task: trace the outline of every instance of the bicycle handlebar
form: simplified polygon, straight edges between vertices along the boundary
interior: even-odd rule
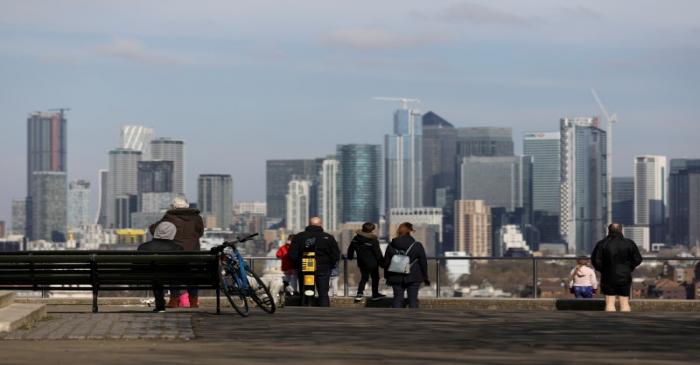
[[[238,237],[236,240],[232,241],[226,241],[222,243],[223,244],[211,248],[210,251],[213,252],[220,252],[224,249],[223,248],[228,246],[230,247],[233,246],[234,248],[236,243],[242,243],[247,241],[254,237],[258,236],[260,234],[258,233],[254,233],[242,238]]]

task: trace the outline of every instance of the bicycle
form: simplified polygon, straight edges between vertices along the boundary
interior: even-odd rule
[[[219,272],[221,289],[236,312],[246,318],[249,314],[249,309],[248,298],[252,299],[255,304],[264,311],[270,314],[275,312],[276,306],[273,298],[268,288],[256,273],[252,270],[238,250],[235,244],[245,242],[258,235],[256,233],[242,238],[238,238],[234,241],[226,242],[219,246],[212,248],[212,252],[216,253],[220,253],[219,266]]]

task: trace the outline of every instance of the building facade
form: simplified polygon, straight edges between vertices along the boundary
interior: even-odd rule
[[[649,227],[649,233],[652,243],[661,243],[666,241],[665,236],[667,193],[666,179],[667,169],[666,156],[637,156],[634,160],[634,217],[635,225]]]
[[[700,246],[700,159],[673,159],[670,161],[669,192],[669,222],[671,241],[672,244],[681,244],[691,247]]]
[[[401,223],[405,222],[409,222],[416,226],[433,226],[438,235],[438,242],[442,242],[443,238],[443,212],[442,208],[432,207],[419,207],[415,208],[394,208],[389,211],[388,221],[390,226],[389,232],[391,237]]]
[[[339,208],[340,223],[361,222],[379,222],[382,182],[382,154],[380,145],[366,144],[348,144],[346,145],[338,145],[336,151],[336,158],[339,164]]]
[[[385,136],[385,195],[385,207],[387,212],[393,208],[406,208],[419,207],[423,205],[423,191],[422,182],[423,178],[422,155],[422,123],[421,114],[418,110],[404,108],[395,111],[393,125],[393,134]]]
[[[126,149],[131,149],[141,151],[143,160],[151,160],[151,142],[154,138],[154,130],[148,127],[133,125],[126,125],[121,128],[120,138],[121,142],[120,147]]]
[[[591,252],[595,243],[600,239],[608,223],[607,210],[608,175],[607,162],[607,135],[605,131],[599,128],[599,118],[578,117],[560,119],[561,147],[561,211],[560,230],[562,238],[567,245],[569,253],[580,254],[586,254]]]
[[[100,169],[98,172],[98,189],[99,187],[98,196],[98,202],[97,213],[95,223],[103,227],[107,227],[108,216],[107,212],[109,203],[108,204],[109,194],[109,171],[106,169]]]
[[[634,177],[612,177],[612,202],[613,206],[612,213],[613,214],[612,221],[623,224],[623,226],[634,225],[634,201],[635,197],[634,190]]]
[[[289,183],[295,177],[315,179],[318,175],[323,159],[296,159],[292,160],[266,160],[266,192],[267,214],[268,218],[272,221],[282,221],[286,216],[286,196],[288,193]]]
[[[51,171],[37,171],[32,174],[32,202],[31,219],[33,223],[31,227],[30,240],[43,240],[55,242],[65,242],[66,238],[67,219],[67,193],[66,188],[67,184],[65,172]]]
[[[11,205],[12,217],[10,233],[13,235],[26,235],[26,221],[27,217],[26,206],[26,199],[13,199]]]
[[[532,177],[533,210],[557,216],[560,214],[560,181],[561,177],[560,166],[560,132],[534,132],[532,133],[526,133],[523,142],[523,155],[532,157],[533,170]]]
[[[231,175],[221,174],[201,174],[198,179],[198,207],[208,228],[228,229],[233,222],[233,180]]]
[[[74,230],[87,225],[91,223],[89,214],[90,204],[90,182],[83,180],[77,180],[75,181],[71,181],[68,186],[68,211],[67,222],[69,230]]]
[[[180,195],[184,195],[185,189],[184,166],[185,164],[185,152],[184,150],[185,146],[184,141],[167,138],[159,138],[151,141],[151,160],[173,161],[172,191],[176,194]]]
[[[464,157],[472,156],[483,157],[510,156],[514,156],[514,145],[511,128],[491,127],[466,127],[457,129],[457,155],[460,161]]]
[[[506,157],[480,157],[473,156],[463,158],[461,169],[461,186],[460,199],[465,200],[484,200],[489,207],[504,207],[509,211],[513,211],[517,208],[531,206],[530,198],[531,164],[531,157],[510,156]]]
[[[423,206],[437,206],[441,208],[446,207],[437,205],[437,189],[450,189],[454,190],[456,185],[456,176],[455,172],[456,160],[457,136],[456,130],[453,125],[432,111],[429,111],[422,116],[422,148],[423,158],[422,162],[423,168]]]
[[[491,216],[490,207],[482,200],[455,200],[455,239],[454,239],[456,251],[462,252],[466,252],[468,256],[477,257],[490,257],[492,254],[492,243]]]
[[[286,228],[288,232],[295,233],[303,231],[307,225],[310,217],[310,206],[313,184],[311,180],[299,179],[293,179],[288,184],[288,193],[286,197]]]
[[[318,198],[319,206],[318,213],[324,223],[324,230],[333,232],[337,230],[340,222],[339,199],[339,161],[333,156],[323,161],[319,176],[319,194]]]
[[[105,228],[128,228],[128,219],[124,220],[125,211],[130,210],[137,210],[132,207],[125,210],[125,201],[130,202],[130,196],[138,196],[138,164],[142,156],[142,152],[137,150],[123,149],[119,148],[109,152],[109,163],[107,189],[107,206],[106,215],[107,219]],[[117,205],[117,199],[121,201]]]
[[[623,226],[623,233],[625,237],[634,241],[637,245],[640,251],[645,252],[651,252],[651,248],[650,231],[649,226],[633,226]]]

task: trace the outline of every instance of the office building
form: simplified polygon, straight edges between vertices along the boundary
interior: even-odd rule
[[[38,228],[33,227],[35,214],[33,214],[33,192],[39,191],[31,185],[35,180],[33,174],[37,172],[67,172],[67,167],[66,150],[67,152],[66,133],[67,123],[62,110],[58,112],[38,112],[30,113],[27,120],[27,188],[25,229],[29,240],[34,239],[31,233],[40,232],[52,226],[51,222],[37,222]],[[57,198],[65,203],[67,191],[65,182],[61,193],[58,189],[54,192],[63,195]],[[66,216],[61,218],[65,222]],[[43,216],[41,213],[35,216]],[[43,196],[44,201],[47,196]],[[65,215],[65,205],[63,211]]]
[[[286,215],[286,198],[289,188],[289,183],[295,176],[301,178],[315,179],[318,175],[323,159],[297,159],[293,160],[270,160],[266,161],[266,192],[267,214],[268,218],[273,221],[281,221],[285,219]]]
[[[32,174],[32,180],[31,185],[33,190],[31,193],[32,199],[31,220],[33,223],[31,227],[30,240],[43,240],[55,242],[65,242],[66,236],[67,220],[67,184],[65,172],[51,171],[37,171]]]
[[[649,226],[637,226],[634,225],[630,226],[623,226],[623,235],[627,238],[633,240],[637,245],[640,251],[645,252],[651,252],[650,230]]]
[[[120,147],[126,149],[131,149],[141,151],[143,160],[151,160],[151,142],[154,138],[154,130],[148,127],[133,125],[126,125],[121,128],[120,138],[121,142]]]
[[[456,130],[453,125],[432,111],[429,111],[422,116],[423,189],[423,206],[436,206],[446,208],[437,204],[437,189],[454,188],[456,184],[455,167],[456,159],[457,135]]]
[[[318,198],[319,206],[318,212],[323,222],[325,231],[336,231],[340,222],[339,197],[339,161],[333,156],[323,161],[319,176],[319,194]]]
[[[107,208],[106,215],[107,219],[105,228],[128,228],[127,224],[128,219],[124,219],[125,212],[132,210],[136,211],[138,206],[134,208],[124,202],[132,202],[130,196],[138,196],[138,164],[141,160],[142,152],[136,150],[124,149],[118,148],[109,152],[109,164],[107,190]],[[118,207],[117,205],[116,198],[121,199]],[[119,217],[119,225],[116,219]],[[119,213],[117,212],[117,208],[119,208]]]
[[[173,163],[172,192],[179,195],[184,195],[185,188],[184,169],[184,142],[181,140],[176,140],[168,138],[159,138],[151,141],[151,160],[172,161]]]
[[[103,227],[106,227],[108,218],[107,215],[109,192],[108,187],[109,177],[109,173],[107,169],[100,169],[98,172],[98,189],[99,187],[98,196],[98,202],[97,213],[95,223]]]
[[[311,216],[310,211],[312,189],[313,182],[310,180],[295,178],[288,183],[288,193],[286,196],[286,228],[289,233],[295,233],[303,231],[308,224],[308,221]]]
[[[669,173],[669,222],[671,241],[672,244],[680,244],[692,247],[696,247],[700,246],[700,159],[672,159],[670,162]]]
[[[239,202],[234,205],[234,215],[253,214],[259,215],[263,215],[263,216],[267,215],[267,204],[264,202],[252,201],[250,202]]]
[[[496,157],[472,157],[464,157],[461,166],[461,188],[460,199],[465,200],[484,200],[489,207],[504,207],[509,211],[513,211],[518,207],[531,207],[530,197],[531,165],[531,157],[510,156]]]
[[[6,235],[6,225],[5,221],[0,220],[0,238],[4,238]]]
[[[666,207],[667,201],[666,195],[667,191],[666,181],[667,165],[665,156],[636,156],[634,162],[635,175],[634,178],[634,215],[635,225],[640,226],[648,226],[650,238],[653,243],[665,242]]]
[[[559,215],[560,211],[560,132],[534,132],[525,134],[523,146],[523,155],[532,157],[532,179],[533,211],[544,212],[551,215]]]
[[[26,235],[26,221],[27,217],[26,206],[26,199],[13,199],[11,203],[11,210],[12,216],[11,229],[10,231],[12,235]]]
[[[520,229],[520,226],[516,225],[505,225],[500,228],[498,233],[494,240],[499,247],[504,256],[511,257],[525,254],[526,255],[531,254],[531,250]]]
[[[420,226],[432,226],[438,235],[437,242],[438,243],[442,242],[443,236],[443,212],[442,208],[432,207],[419,207],[415,208],[394,208],[389,211],[388,221],[390,226],[389,232],[391,237],[402,222],[411,222],[415,227]]]
[[[138,181],[138,193],[170,193],[174,192],[174,162],[169,160],[153,160],[149,161],[138,161],[138,168],[137,177]]]
[[[465,252],[468,256],[477,257],[490,257],[492,253],[491,213],[490,207],[482,200],[455,200],[455,239],[454,239],[456,251]]]
[[[127,229],[132,228],[132,215],[138,212],[138,195],[134,194],[123,194],[115,196],[113,205],[114,209],[114,219],[115,219],[113,227],[119,229]]]
[[[90,217],[89,213],[90,205],[90,182],[83,180],[78,180],[74,181],[71,181],[68,186],[68,208],[67,222],[69,230],[76,230],[83,226],[90,224]]]
[[[607,209],[608,176],[607,165],[607,135],[605,131],[599,128],[598,118],[578,117],[580,118],[564,118],[560,120],[561,146],[561,212],[560,230],[562,238],[567,244],[569,253],[576,254],[587,254],[591,252],[595,243],[602,237],[604,227],[608,224]]]
[[[385,135],[385,191],[385,207],[387,212],[393,208],[406,208],[419,207],[423,205],[423,190],[422,183],[423,179],[422,156],[422,123],[421,114],[418,110],[402,108],[395,111],[393,125],[393,135]]]
[[[361,222],[379,222],[382,182],[382,154],[380,145],[364,144],[337,145],[336,155],[339,165],[339,202],[340,223]]]
[[[206,223],[207,228],[228,229],[233,222],[233,180],[231,175],[223,174],[201,174],[198,179],[198,207]]]
[[[483,157],[514,156],[514,145],[511,128],[489,127],[466,127],[457,129],[457,155],[460,161],[464,157],[472,156]]]
[[[612,221],[623,224],[625,226],[634,225],[634,177],[612,177],[612,202],[613,206],[612,213],[613,214]]]

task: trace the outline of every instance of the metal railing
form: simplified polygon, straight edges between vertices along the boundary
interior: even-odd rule
[[[435,263],[435,297],[440,299],[441,293],[441,284],[442,264],[452,260],[459,261],[467,260],[468,261],[505,261],[530,262],[532,270],[531,280],[532,292],[532,298],[538,299],[538,288],[540,287],[538,270],[540,262],[557,261],[570,261],[575,262],[579,257],[540,256],[522,257],[477,257],[455,256],[433,256],[427,258],[429,263]],[[643,257],[643,263],[656,262],[662,263],[669,261],[695,261],[700,262],[700,257],[696,256],[688,257],[662,257],[651,256],[647,257]],[[349,296],[349,280],[350,275],[348,266],[350,261],[347,257],[343,256],[340,261],[341,261],[343,275],[343,292],[345,297]],[[252,269],[255,270],[255,261],[280,261],[275,257],[266,257],[252,256],[244,258],[249,262]],[[700,281],[700,278],[695,279]]]

